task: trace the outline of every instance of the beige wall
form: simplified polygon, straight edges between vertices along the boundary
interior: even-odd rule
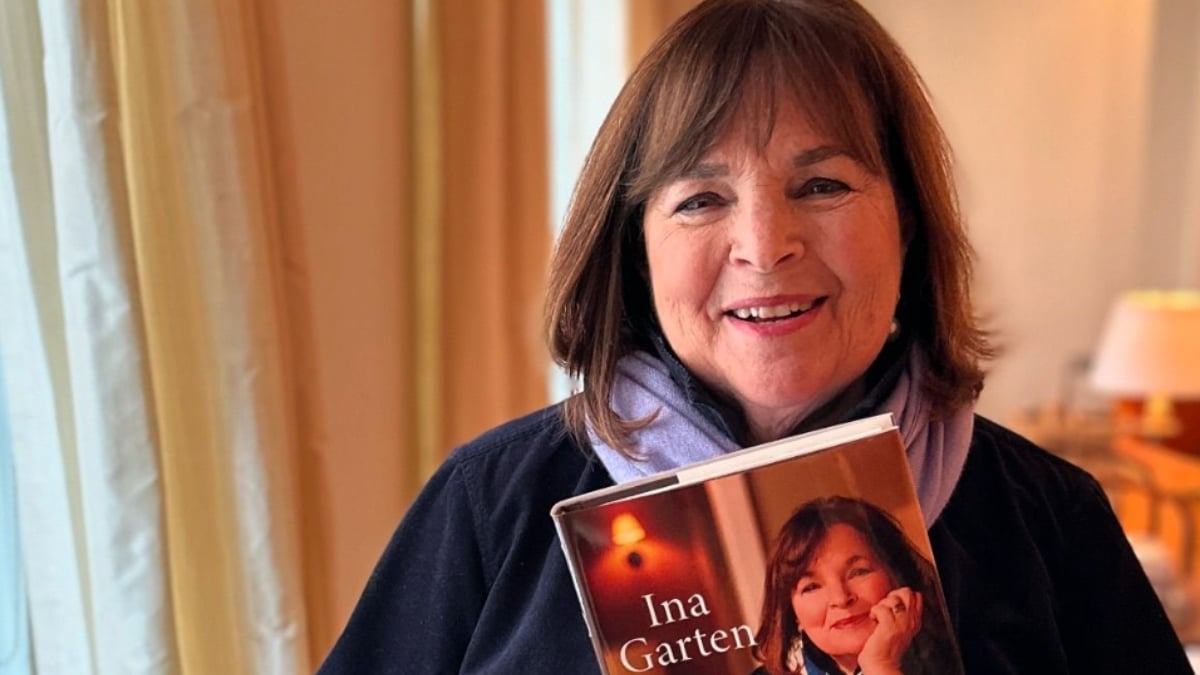
[[[899,40],[925,78],[956,154],[963,208],[980,258],[979,295],[1008,349],[988,381],[980,407],[985,414],[1004,419],[1016,408],[1055,397],[1072,358],[1090,353],[1112,296],[1125,287],[1196,282],[1197,250],[1185,259],[1180,250],[1199,247],[1194,238],[1200,224],[1186,216],[1200,186],[1184,179],[1184,168],[1196,165],[1200,115],[1195,89],[1200,73],[1195,46],[1200,34],[1195,0],[922,0],[868,0],[864,2]]]
[[[905,48],[927,83],[956,154],[962,204],[979,257],[978,298],[1007,351],[996,363],[979,407],[982,413],[1003,420],[1019,409],[1057,399],[1073,363],[1089,355],[1112,297],[1128,287],[1200,285],[1200,2],[1186,0],[861,0]],[[632,21],[673,16],[689,3],[675,0],[629,1]],[[634,30],[632,52],[653,38]]]

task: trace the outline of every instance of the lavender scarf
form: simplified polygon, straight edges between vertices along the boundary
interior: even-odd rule
[[[620,483],[714,457],[738,449],[739,445],[703,417],[688,401],[670,376],[664,363],[648,353],[636,352],[618,362],[618,375],[611,398],[612,409],[624,419],[639,419],[658,410],[658,416],[651,424],[634,434],[633,440],[642,453],[632,459],[610,447],[589,430],[589,437],[598,456],[615,482]],[[946,505],[963,468],[972,436],[974,416],[971,406],[966,406],[947,418],[931,420],[931,407],[920,391],[921,364],[919,357],[913,356],[891,394],[883,403],[879,412],[891,412],[900,430],[925,522],[932,525]]]

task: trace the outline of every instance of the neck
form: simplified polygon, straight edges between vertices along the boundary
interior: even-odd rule
[[[814,409],[778,414],[774,410],[759,411],[744,409],[740,410],[746,426],[745,438],[740,440],[747,441],[751,444],[761,444],[796,434],[847,421],[858,403],[864,398],[867,388],[864,379],[860,377],[830,399]]]
[[[857,657],[853,655],[849,656],[841,657],[835,657],[834,659],[841,673],[845,675],[852,675],[857,672],[858,666]]]

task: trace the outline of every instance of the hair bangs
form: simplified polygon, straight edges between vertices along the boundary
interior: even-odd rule
[[[650,99],[645,102],[645,120],[634,142],[635,153],[626,182],[627,196],[632,204],[643,204],[659,188],[692,169],[729,132],[741,133],[760,154],[769,144],[781,106],[795,106],[808,118],[815,132],[878,175],[886,172],[879,112],[864,90],[864,82],[879,80],[871,67],[875,60],[836,31],[816,30],[774,4],[750,1],[717,7],[714,11],[687,16],[653,48],[642,67],[658,75],[658,82],[649,83]]]

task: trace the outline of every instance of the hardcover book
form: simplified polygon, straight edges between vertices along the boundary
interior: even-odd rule
[[[815,675],[877,671],[953,675],[963,672],[902,443],[890,415],[881,415],[796,436],[562,501],[551,509],[602,672],[615,675],[643,673],[701,674],[800,673]]]

